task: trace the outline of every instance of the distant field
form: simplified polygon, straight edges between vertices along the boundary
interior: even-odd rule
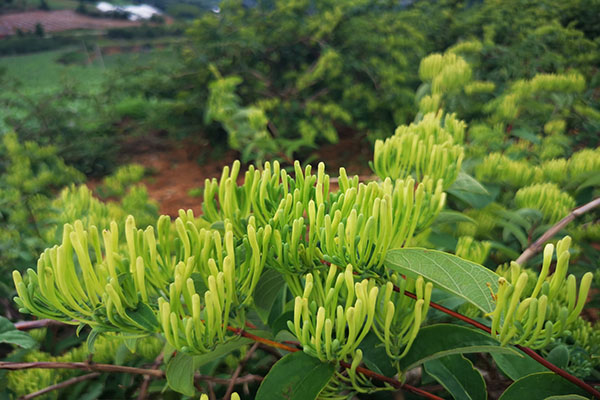
[[[83,46],[31,54],[5,57],[0,57],[0,68],[5,68],[7,79],[17,79],[23,83],[23,90],[31,91],[44,90],[51,90],[57,87],[66,79],[90,86],[98,85],[107,71],[122,66],[148,65],[154,62],[165,63],[172,59],[173,49],[158,49],[137,53],[122,53],[102,54],[103,65],[94,47],[87,48],[91,63],[86,65],[65,65],[55,61],[66,52],[83,51]]]
[[[61,10],[65,9],[70,10],[75,10],[78,6],[79,2],[75,0],[46,0],[46,1],[48,5],[51,10]]]

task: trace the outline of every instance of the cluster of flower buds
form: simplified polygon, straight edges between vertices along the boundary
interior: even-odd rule
[[[395,361],[399,360],[408,352],[428,311],[432,289],[432,283],[425,284],[422,276],[415,280],[402,278],[394,274],[381,291],[374,279],[365,279],[358,281],[358,276],[353,273],[353,267],[349,264],[343,272],[338,273],[339,268],[332,264],[328,272],[316,271],[305,276],[303,291],[296,296],[294,306],[294,321],[288,321],[288,327],[300,341],[305,352],[324,361],[341,360],[356,356],[357,349],[367,334],[372,330],[384,344],[388,355]],[[415,291],[416,301],[404,295],[405,290]],[[398,293],[394,289],[396,284],[399,289]]]
[[[591,284],[593,275],[590,271],[582,276],[578,294],[575,275],[567,275],[571,239],[567,236],[557,243],[556,250],[557,259],[555,271],[549,278],[549,271],[555,247],[549,243],[544,249],[542,269],[535,285],[528,285],[529,275],[517,264],[513,262],[507,272],[508,277],[500,277],[498,291],[495,295],[496,301],[496,308],[491,314],[492,319],[491,334],[500,340],[503,345],[508,343],[517,344],[533,348],[542,348],[549,344],[551,340],[564,332],[577,318],[584,306]],[[552,303],[562,301],[561,296],[566,293],[566,304],[560,305],[557,313],[549,313]],[[556,314],[552,320],[548,319],[552,314]]]
[[[487,258],[491,248],[491,243],[488,241],[479,241],[475,240],[472,236],[461,236],[458,240],[456,245],[455,254],[460,257],[468,260],[478,264],[483,264]]]
[[[465,127],[464,123],[455,119],[453,115],[447,115],[443,122],[441,113],[427,113],[419,123],[399,127],[394,135],[384,141],[378,140],[375,144],[372,168],[381,179],[388,177],[393,180],[406,178],[413,174],[420,183],[426,175],[436,182],[441,179],[444,188],[449,188],[456,179],[461,168],[464,150],[460,143],[464,135]]]
[[[76,324],[83,323],[109,331],[132,332],[146,332],[150,329],[131,314],[137,309],[140,302],[147,303],[150,296],[156,296],[168,283],[168,265],[159,260],[153,228],[149,227],[145,230],[136,230],[132,216],[126,222],[125,232],[128,257],[120,250],[121,244],[118,226],[114,220],[110,225],[110,229],[102,231],[102,241],[97,228],[93,224],[86,232],[80,220],[64,226],[62,243],[45,251],[38,260],[37,272],[29,268],[25,281],[17,270],[12,272],[18,296],[15,300],[23,310],[39,316]],[[165,223],[159,219],[159,227]]]
[[[144,230],[136,228],[134,219],[130,216],[126,219],[124,235],[120,235],[117,223],[111,222],[109,230],[102,231],[102,241],[97,228],[93,225],[84,231],[81,221],[65,225],[62,244],[46,250],[39,258],[37,271],[30,269],[24,279],[17,270],[13,274],[18,296],[15,300],[23,310],[38,316],[76,324],[84,323],[100,330],[139,334],[158,332],[163,326],[167,339],[175,345],[179,343],[164,317],[170,320],[190,315],[200,332],[204,332],[203,323],[207,326],[205,343],[196,338],[189,346],[202,352],[203,347],[197,341],[206,347],[216,333],[219,340],[224,338],[216,330],[226,327],[230,312],[235,308],[236,313],[244,314],[242,308],[251,305],[252,295],[265,265],[271,233],[270,226],[257,229],[253,217],[249,218],[244,238],[235,243],[232,224],[225,222],[224,236],[217,230],[205,230],[190,210],[186,213],[182,211],[173,225],[167,216],[158,218],[156,231],[151,225]],[[203,322],[197,316],[200,296],[195,290],[207,290],[202,299],[202,313],[211,313],[212,318]]]
[[[327,274],[315,271],[314,275],[310,273],[305,276],[303,293],[295,298],[294,311],[294,321],[288,321],[288,327],[298,338],[305,352],[323,361],[344,360],[349,356],[353,355],[361,342],[371,329],[376,312],[377,298],[379,290],[374,281],[365,279],[356,283],[352,266],[348,265],[343,273],[338,273],[338,266],[331,265]]]
[[[386,352],[390,358],[396,362],[406,355],[419,331],[421,324],[425,319],[429,308],[433,286],[431,282],[425,283],[421,276],[416,279],[404,278],[393,273],[386,285],[377,307],[374,328],[374,332],[385,345]],[[415,293],[416,301],[404,295],[407,290]]]
[[[344,169],[340,169],[339,191],[329,192],[329,178],[322,163],[318,165],[317,175],[312,175],[310,165],[303,170],[295,162],[295,178],[291,177],[276,163],[266,163],[262,172],[250,167],[241,186],[236,183],[240,164],[235,162],[231,169],[226,168],[219,182],[215,179],[206,182],[204,204],[205,218],[213,224],[226,220],[232,221],[234,234],[244,236],[249,218],[254,218],[258,227],[273,227],[268,263],[271,267],[296,276],[305,274],[316,268],[321,268],[323,260],[340,265],[352,264],[357,272],[362,274],[374,268],[380,268],[388,249],[402,246],[418,232],[426,228],[442,209],[445,199],[442,182],[425,177],[417,186],[412,178],[395,181],[388,179],[382,182],[359,183],[357,176],[349,178]]]
[[[540,211],[544,220],[550,223],[555,223],[568,214],[576,205],[575,201],[568,193],[561,191],[557,185],[553,183],[542,183],[525,187],[518,190],[515,196],[515,203],[520,208],[528,208]]]

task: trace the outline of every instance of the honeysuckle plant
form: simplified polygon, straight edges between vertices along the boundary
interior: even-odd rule
[[[564,336],[577,321],[590,288],[592,273],[584,274],[577,293],[576,277],[567,275],[570,237],[556,245],[557,262],[554,274],[549,273],[554,251],[552,245],[547,246],[541,271],[534,279],[516,263],[497,272],[448,253],[411,246],[425,244],[428,230],[444,208],[447,188],[458,178],[461,167],[463,124],[450,115],[427,114],[420,123],[397,130],[398,137],[410,136],[417,139],[386,142],[377,146],[373,167],[381,179],[363,182],[340,169],[336,190],[322,162],[314,175],[309,164],[303,169],[297,161],[290,173],[277,162],[249,167],[240,180],[241,163],[225,168],[220,179],[206,180],[202,217],[182,210],[176,220],[161,215],[154,225],[138,228],[132,215],[125,219],[123,233],[116,221],[101,232],[95,225],[84,226],[80,220],[64,226],[62,243],[46,250],[39,258],[37,269],[29,269],[23,277],[17,270],[13,276],[18,295],[15,300],[23,312],[93,329],[90,338],[109,332],[131,340],[158,334],[165,340],[165,349],[179,353],[167,366],[167,378],[174,389],[190,394],[191,382],[184,389],[173,374],[183,374],[193,380],[193,367],[181,360],[238,348],[240,335],[273,345],[278,337],[292,337],[296,347],[277,345],[290,353],[274,365],[257,392],[257,399],[275,398],[290,390],[304,398],[346,398],[401,387],[409,366],[424,364],[427,369],[448,362],[470,363],[463,358],[455,359],[456,354],[476,351],[509,352],[512,344],[543,350]],[[448,292],[480,310],[490,335],[469,332],[471,342],[465,349],[456,342],[436,344],[438,350],[430,353],[419,342],[421,330],[459,329],[451,325],[430,325],[428,316],[434,293]],[[456,253],[481,263],[490,247],[467,237],[459,243]],[[390,178],[386,173],[404,153],[417,155]],[[458,376],[434,375],[443,385]],[[440,143],[439,150],[432,151],[432,139]],[[265,329],[275,337],[263,337]]]

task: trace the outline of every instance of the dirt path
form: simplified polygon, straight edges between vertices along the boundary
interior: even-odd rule
[[[220,177],[223,166],[230,165],[239,157],[236,152],[230,151],[220,154],[201,141],[191,141],[175,142],[156,136],[135,139],[124,144],[124,161],[138,163],[151,170],[151,176],[144,180],[150,196],[160,204],[160,213],[176,217],[179,209],[192,209],[197,216],[201,213],[201,197],[193,197],[189,195],[189,190],[205,186],[203,181],[207,178]],[[318,151],[312,164],[316,167],[317,162],[323,159],[326,163],[328,173],[332,176],[337,176],[339,167],[345,166],[349,174],[357,174],[363,176],[368,176],[372,174],[367,164],[372,156],[370,146],[354,138],[342,140],[338,144],[325,146]]]

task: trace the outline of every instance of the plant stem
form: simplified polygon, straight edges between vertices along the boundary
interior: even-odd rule
[[[146,375],[156,378],[165,378],[164,371],[156,369],[146,369],[106,364],[93,364],[81,362],[62,363],[60,362],[30,362],[26,363],[14,362],[0,362],[0,370],[5,369],[14,370],[38,368],[47,369],[77,369],[101,372],[117,372]],[[394,387],[399,389],[403,389],[433,400],[443,400],[442,398],[407,384],[403,384],[398,380],[382,375],[363,367],[358,367],[357,371],[368,377],[388,383]],[[296,348],[261,337],[248,332],[241,329],[228,326],[227,329],[236,334],[250,339],[259,343],[290,352],[295,352],[301,350]],[[230,383],[232,379],[219,379],[211,377],[198,376],[201,379],[217,383],[221,383],[225,382]],[[39,323],[34,327],[47,326],[57,322],[47,319],[48,320],[30,321]],[[32,329],[32,324],[18,323],[14,325],[19,329],[22,330]],[[339,362],[344,368],[351,368],[350,364],[343,362]],[[253,376],[252,381],[258,380]],[[238,381],[243,378],[237,378]]]
[[[23,396],[18,400],[29,400],[47,393],[52,391],[61,389],[83,381],[95,378],[101,375],[99,372],[94,372],[88,374],[75,377],[53,385],[47,387],[35,392]]]
[[[532,349],[518,345],[514,345],[520,350],[539,363],[548,369],[579,387],[600,400],[600,392],[590,385],[546,360]],[[469,324],[490,334],[492,329],[468,317],[447,308],[434,302],[430,302],[430,306],[451,316]],[[416,295],[405,290],[404,294],[409,297],[416,300]],[[394,291],[399,291],[399,288],[394,287]]]
[[[117,372],[135,374],[150,375],[154,377],[160,378],[164,377],[164,372],[160,370],[139,368],[106,364],[98,364],[82,362],[0,362],[0,369],[15,370],[39,368],[44,369],[75,369],[99,372]]]
[[[600,196],[586,204],[573,210],[569,214],[554,225],[532,244],[517,258],[516,263],[522,265],[534,255],[541,250],[542,246],[550,239],[577,217],[599,206],[600,206]]]
[[[407,384],[402,384],[399,380],[382,375],[363,367],[358,367],[356,370],[366,376],[384,382],[388,383],[394,387],[400,389],[404,389],[429,399],[438,400],[443,400],[442,398]],[[300,351],[300,349],[288,346],[284,344],[272,341],[268,339],[260,337],[240,329],[237,329],[232,327],[228,327],[229,330],[241,336],[246,337],[255,341],[290,352],[295,352]],[[345,368],[351,368],[351,364],[341,361],[340,360],[340,365]]]
[[[258,347],[260,343],[259,342],[255,342],[243,359],[238,365],[236,369],[232,375],[231,380],[228,386],[225,394],[223,399],[230,400],[231,394],[233,393],[233,389],[237,379],[245,365],[254,353]]]

